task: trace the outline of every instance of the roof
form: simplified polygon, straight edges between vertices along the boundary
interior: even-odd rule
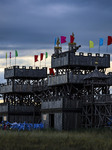
[[[94,71],[90,73],[85,76],[84,80],[91,79],[107,79],[108,77],[108,76],[96,69]]]

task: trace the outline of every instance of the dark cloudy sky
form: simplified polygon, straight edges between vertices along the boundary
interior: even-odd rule
[[[112,35],[112,0],[0,0],[0,50],[21,49],[30,49],[30,50],[34,49],[53,48],[54,44],[54,38],[63,35],[67,36],[67,40],[69,43],[69,35],[74,32],[76,39],[77,44],[81,44],[83,47],[88,45],[89,40],[93,40],[96,46],[98,45],[98,40],[100,37],[104,38],[106,45],[106,40],[108,35]]]

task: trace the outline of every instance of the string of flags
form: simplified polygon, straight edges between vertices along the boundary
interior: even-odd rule
[[[18,57],[18,53],[16,49],[15,52],[15,57]],[[9,58],[11,58],[11,52],[9,52]],[[6,55],[6,60],[7,58],[7,51],[5,57]]]
[[[46,66],[46,59],[48,58],[48,54],[46,51],[44,55],[44,53],[40,53],[40,69],[41,67],[41,62],[45,57],[45,68]],[[66,37],[67,36],[61,36],[60,38],[61,44],[66,43],[67,42]],[[107,41],[107,46],[111,45],[112,43],[112,36],[108,36]],[[99,38],[99,52],[100,50],[100,46],[103,46],[104,44],[104,39],[103,38]],[[34,66],[35,68],[35,64],[38,60],[39,62],[39,56],[38,55],[34,55]],[[75,40],[74,34],[73,32],[71,36],[70,34],[70,43],[74,43],[74,38]],[[89,49],[92,48],[94,48],[94,42],[90,40],[89,43]],[[55,75],[53,68],[49,68],[49,71],[50,75]],[[16,64],[16,57],[18,57],[18,52],[19,51],[15,50],[15,66]],[[6,68],[7,66],[7,58],[8,56],[7,51],[5,55],[6,59]],[[11,52],[9,52],[10,64],[11,67],[11,56],[12,58],[11,54],[12,56]],[[57,42],[57,38],[56,37],[54,43],[56,46]],[[108,51],[108,46],[107,49]]]
[[[41,61],[42,61],[44,57],[44,53],[40,53],[40,67],[41,69]],[[38,59],[38,55],[34,55],[34,68],[35,66],[35,62],[39,61]],[[48,52],[45,52],[45,68],[46,66],[46,60],[48,57]]]
[[[66,36],[60,36],[61,45],[62,44],[68,42],[66,40]],[[70,34],[70,43],[73,43],[75,38],[74,35],[74,34],[73,32],[71,36]],[[55,38],[54,45],[56,45],[57,39],[58,38]]]
[[[18,53],[16,49],[15,52],[15,66],[16,64],[16,57],[18,57]],[[11,67],[11,52],[9,52],[10,64]],[[6,68],[7,66],[7,51],[5,55],[6,61]]]
[[[45,57],[45,67],[46,65],[46,60],[48,57],[48,52],[44,52],[46,53],[44,54],[45,53],[40,53],[40,67],[41,69],[41,61],[43,60],[45,54]],[[35,66],[35,62],[39,61],[38,59],[38,55],[34,55],[34,68]],[[18,57],[18,52],[19,51],[15,50],[15,66],[16,64],[16,57]],[[12,54],[13,53],[9,52],[10,65],[11,67],[11,62]],[[5,55],[6,61],[6,68],[7,66],[7,60],[8,56],[7,51]]]
[[[66,40],[66,36],[60,36],[61,45],[62,44],[68,42]],[[108,36],[107,41],[107,46],[111,45],[112,43],[112,36]],[[73,43],[75,38],[73,32],[71,36],[70,34],[70,43]],[[104,40],[105,39],[101,38],[99,40],[99,47],[102,46],[103,46]],[[94,48],[94,42],[90,40],[89,43],[89,48]],[[56,43],[57,39],[55,37],[54,45],[56,45]]]
[[[112,44],[112,36],[108,36],[107,41],[107,46]],[[101,38],[99,40],[99,46],[103,46],[104,40],[105,39]],[[89,41],[89,48],[93,48],[94,46],[94,42],[93,41]]]
[[[53,68],[49,68],[49,74],[51,75],[55,75]],[[41,53],[40,55],[40,64],[43,59],[44,55],[44,53]],[[35,62],[39,61],[38,59],[38,55],[34,55],[34,62]],[[46,58],[48,58],[48,54],[49,53],[45,52],[45,62],[46,62]],[[34,64],[34,66],[35,66],[35,65]],[[40,66],[41,68],[41,65]]]
[[[41,62],[42,61],[44,57],[44,53],[40,53],[40,60]],[[38,55],[34,55],[34,62],[35,62],[39,61],[38,59]],[[48,54],[49,53],[45,52],[45,59],[48,58]]]
[[[106,50],[108,53],[108,46],[112,44],[112,36],[108,36],[107,39],[107,50]],[[104,40],[105,39],[101,38],[99,40],[99,54],[100,52],[100,47],[104,45],[103,42],[104,44]],[[93,41],[89,41],[89,51],[90,53],[90,48],[94,48],[94,42]]]

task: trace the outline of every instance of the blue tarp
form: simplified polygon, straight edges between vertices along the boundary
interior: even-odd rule
[[[3,122],[0,124],[0,128],[4,129],[4,130],[8,129],[13,130],[18,130],[19,131],[24,130],[22,131],[26,130],[31,131],[29,130],[34,130],[43,129],[44,127],[44,125],[42,123],[38,124],[27,123],[23,122],[25,123],[21,123],[13,122],[15,123],[5,122],[6,123]]]

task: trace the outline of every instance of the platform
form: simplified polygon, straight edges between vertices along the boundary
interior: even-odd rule
[[[83,54],[85,53],[80,52],[78,55],[73,52],[71,52],[67,51],[67,52],[60,53],[60,54],[56,56],[53,53],[51,61],[51,67],[54,68],[72,68],[79,67],[81,69],[94,69],[96,59],[98,62],[98,68],[100,69],[105,68],[109,68],[110,66],[110,56],[109,54],[105,54],[102,56],[101,57],[99,53],[96,53],[94,56],[92,53],[88,53],[86,57],[86,55]]]
[[[12,78],[19,79],[19,78],[26,79],[40,79],[48,77],[47,76],[47,69],[48,68],[44,67],[41,69],[40,70],[37,66],[34,70],[33,67],[29,66],[29,68],[26,68],[26,66],[22,66],[22,68],[21,68],[18,66],[11,66],[13,67],[5,68],[4,73],[4,78],[7,79],[11,78],[10,79]]]
[[[62,75],[64,74],[60,75],[54,76],[48,76],[48,86],[53,86],[58,85],[71,83],[74,84],[83,84],[84,83],[83,78],[84,80],[85,75],[81,74],[75,74],[72,72],[67,73],[66,71],[66,74]]]

